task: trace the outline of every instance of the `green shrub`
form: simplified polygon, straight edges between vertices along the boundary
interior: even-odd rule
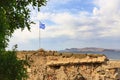
[[[27,69],[24,67],[29,65],[28,64],[27,60],[20,60],[17,58],[16,51],[12,50],[14,51],[7,51],[0,53],[0,80],[26,80],[27,76],[28,78],[27,73]]]

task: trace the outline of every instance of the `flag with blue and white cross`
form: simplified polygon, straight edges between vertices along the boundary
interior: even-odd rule
[[[39,23],[39,28],[44,29],[45,29],[45,24],[44,24],[40,22]]]

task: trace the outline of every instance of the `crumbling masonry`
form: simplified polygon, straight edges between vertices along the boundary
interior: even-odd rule
[[[82,54],[64,53],[59,53],[55,51],[45,51],[41,49],[37,51],[22,51],[18,52],[18,57],[22,59],[25,59],[23,58],[27,57],[30,63],[31,67],[27,69],[29,76],[28,80],[120,80],[120,61],[109,61],[105,55],[99,54]]]

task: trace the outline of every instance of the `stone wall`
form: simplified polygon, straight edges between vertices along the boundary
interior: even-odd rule
[[[31,67],[27,69],[29,76],[28,80],[119,80],[120,78],[120,62],[118,61],[109,61],[105,55],[97,54],[82,54],[64,53],[59,53],[55,51],[45,51],[41,49],[42,50],[34,51],[22,51],[18,52],[18,57],[21,59],[27,58],[28,59],[31,66]]]

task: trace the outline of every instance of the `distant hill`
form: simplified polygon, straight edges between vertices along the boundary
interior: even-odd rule
[[[94,53],[101,54],[105,54],[108,58],[113,59],[120,59],[120,50],[116,49],[106,49],[102,48],[90,47],[87,47],[83,48],[72,48],[68,49],[68,48],[64,50],[60,50],[59,52],[69,52],[76,53],[80,53],[87,54],[85,53],[90,54]]]
[[[66,48],[65,50],[60,50],[60,52],[107,52],[105,51],[110,52],[120,52],[120,50],[114,49],[109,49],[99,48],[91,47],[88,47],[84,48],[69,48],[71,49]]]

